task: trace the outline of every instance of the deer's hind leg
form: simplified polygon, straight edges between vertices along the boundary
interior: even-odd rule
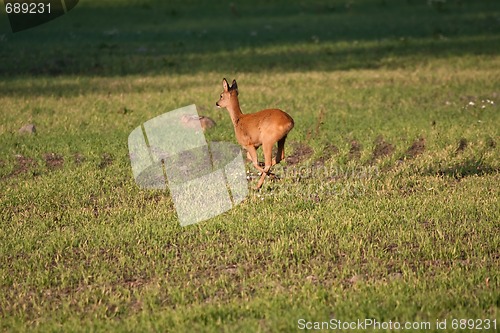
[[[284,149],[286,138],[287,137],[286,135],[278,141],[278,147],[276,156],[277,157],[272,160],[272,165],[278,164],[281,160],[283,160],[285,156]]]

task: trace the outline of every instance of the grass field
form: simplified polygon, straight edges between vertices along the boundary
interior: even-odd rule
[[[455,319],[494,320],[500,329],[500,4],[496,0],[468,1],[372,0],[287,2],[255,0],[251,2],[118,0],[105,1],[87,0],[56,21],[20,33],[0,33],[0,327],[1,331],[60,332],[197,332],[300,332],[302,322],[352,321],[371,319],[381,322],[429,322],[430,331],[437,331],[436,320],[447,321],[446,331],[470,331],[469,323],[454,329]],[[267,182],[235,208],[208,221],[181,228],[168,191],[140,190],[133,180],[126,138],[135,127],[156,116],[194,102],[202,114],[213,118],[218,125],[206,133],[208,140],[236,142],[227,111],[215,108],[223,77],[238,80],[241,107],[245,113],[275,106],[287,111],[296,121],[286,145],[287,161],[274,169],[281,179]],[[21,126],[32,123],[37,127],[34,135],[17,133]],[[383,331],[368,327],[357,331]]]

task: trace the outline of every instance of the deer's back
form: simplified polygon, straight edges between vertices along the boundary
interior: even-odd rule
[[[265,142],[276,142],[288,134],[294,125],[293,119],[285,112],[279,109],[266,109],[255,113],[242,115],[235,130],[237,139],[240,144],[244,146],[249,145],[259,146]]]

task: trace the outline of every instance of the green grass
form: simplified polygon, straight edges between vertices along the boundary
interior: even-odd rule
[[[120,331],[287,332],[299,330],[298,320],[314,321],[373,319],[380,321],[418,322],[446,320],[450,332],[453,319],[496,319],[499,328],[500,286],[500,187],[500,7],[496,1],[316,1],[296,3],[254,1],[236,5],[232,13],[229,3],[184,1],[163,3],[127,0],[103,2],[84,1],[68,14],[48,24],[16,34],[0,33],[0,326],[2,331]],[[218,125],[205,134],[210,140],[236,142],[227,111],[214,108],[224,77],[238,80],[242,111],[251,113],[267,107],[280,107],[294,117],[295,127],[287,139],[286,153],[294,159],[275,168],[279,181],[267,181],[260,192],[251,191],[249,197],[235,208],[211,220],[183,228],[179,224],[169,192],[140,190],[133,180],[126,141],[133,128],[162,113],[194,103]],[[19,135],[18,129],[29,122],[37,126],[37,135]]]

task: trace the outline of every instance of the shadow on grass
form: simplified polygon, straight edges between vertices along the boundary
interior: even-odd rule
[[[398,68],[424,62],[428,59],[467,55],[497,55],[500,50],[500,6],[493,0],[476,2],[456,1],[445,1],[430,5],[426,1],[376,0],[337,2],[319,0],[302,3],[256,1],[251,4],[231,4],[209,1],[195,5],[178,1],[167,2],[151,1],[136,2],[124,0],[115,4],[83,3],[69,14],[48,24],[16,34],[3,34],[0,40],[0,77],[77,75],[86,76],[103,76],[193,74],[203,72],[231,72],[298,71],[321,70],[325,71],[383,67]]]
[[[500,169],[494,167],[484,162],[483,160],[475,158],[471,158],[452,165],[448,167],[441,168],[428,170],[427,174],[436,174],[441,176],[452,177],[459,180],[460,179],[472,176],[481,176],[500,173]]]

